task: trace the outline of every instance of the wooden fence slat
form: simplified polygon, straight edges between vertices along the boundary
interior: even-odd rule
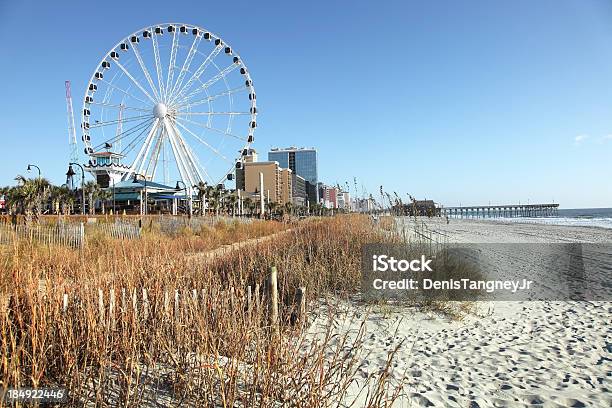
[[[122,313],[123,317],[124,317],[127,311],[127,304],[126,289],[124,288],[121,289],[122,295],[121,303]]]
[[[197,289],[193,289],[192,292],[192,299],[195,310],[199,309],[198,308],[198,296]]]
[[[306,287],[299,287],[297,291],[296,301],[298,308],[297,315],[297,319],[300,325],[304,324],[306,320]]]
[[[135,320],[136,319],[138,318],[137,296],[137,292],[135,287],[132,292],[132,306]]]
[[[168,290],[164,291],[164,313],[166,317],[169,315],[169,295],[167,291]]]
[[[278,333],[278,325],[279,321],[278,310],[278,290],[277,273],[277,269],[274,265],[270,269],[270,273],[268,279],[268,288],[269,316],[270,324],[272,328],[274,334]]]
[[[112,330],[116,330],[115,309],[115,293],[114,289],[110,289],[109,302],[109,310],[110,326]]]
[[[179,290],[175,290],[175,295],[174,312],[174,316],[176,320],[177,318],[178,320],[180,311],[179,306]]]
[[[98,303],[99,315],[100,325],[105,325],[104,308],[104,300],[103,293],[102,289],[98,289]]]
[[[143,316],[144,320],[147,320],[149,315],[149,302],[148,298],[147,291],[144,287],[142,290],[143,308]]]

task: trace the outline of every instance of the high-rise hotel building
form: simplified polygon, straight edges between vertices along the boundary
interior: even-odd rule
[[[317,185],[318,179],[318,170],[317,151],[313,148],[302,148],[290,147],[285,149],[273,148],[268,153],[268,160],[278,162],[280,167],[292,170],[293,174],[303,177],[307,183],[306,188],[308,196],[308,200],[312,203],[316,203],[319,201]]]

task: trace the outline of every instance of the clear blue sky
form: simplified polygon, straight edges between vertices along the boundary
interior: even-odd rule
[[[64,80],[72,80],[76,111],[80,110],[85,84],[104,53],[120,39],[144,26],[173,20],[199,25],[223,36],[242,56],[249,68],[258,92],[259,122],[255,147],[262,152],[273,146],[315,146],[320,152],[319,178],[330,184],[350,182],[355,178],[376,196],[379,184],[389,191],[434,199],[446,205],[558,201],[562,207],[612,207],[612,2],[607,0],[477,1],[307,1],[300,2],[206,1],[164,1],[45,2],[0,0],[1,155],[0,185],[10,184],[33,161],[52,182],[63,183],[68,154]]]

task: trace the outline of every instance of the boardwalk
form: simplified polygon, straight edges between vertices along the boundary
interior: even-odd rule
[[[502,205],[451,207],[445,207],[441,209],[442,215],[457,218],[497,218],[501,217],[505,218],[522,217],[548,217],[557,215],[559,204],[522,204]]]

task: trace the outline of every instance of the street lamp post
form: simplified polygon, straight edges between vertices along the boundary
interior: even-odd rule
[[[41,176],[41,169],[36,165],[32,164],[28,164],[27,171],[31,171],[32,169],[30,168],[35,167],[38,171],[38,177],[40,180]]]
[[[181,190],[180,186],[179,183],[183,183],[183,188],[182,190],[184,190],[187,201],[188,208],[187,213],[188,217],[191,218],[192,216],[193,209],[192,208],[192,195],[190,191],[189,194],[188,191],[187,186],[183,181],[179,180],[178,180],[176,184],[176,188],[177,190]],[[187,197],[188,194],[190,195]]]
[[[85,178],[84,175],[84,171],[83,167],[79,164],[78,163],[70,162],[69,164],[68,173],[66,174],[70,174],[74,175],[74,170],[73,172],[72,166],[74,165],[78,166],[81,170],[82,174],[81,182],[82,196],[81,211],[82,215],[85,215],[85,199],[84,182]]]
[[[147,215],[148,200],[147,191],[147,181],[146,176],[143,175],[139,173],[134,173],[134,178],[133,182],[136,183],[138,182],[137,177],[140,176],[143,178],[144,182],[144,201],[145,203],[143,208],[142,189],[141,192],[141,198],[140,202],[141,208],[141,215]]]
[[[115,192],[115,183],[114,179],[111,179],[112,183],[112,193],[113,199],[112,197],[113,203],[113,215],[116,215],[116,209]]]
[[[32,164],[28,164],[27,170],[29,173],[32,169],[32,167],[35,167],[38,171],[38,182],[36,187],[38,194],[41,194],[41,190],[40,192],[41,187],[40,183],[41,179],[41,172],[40,168],[36,165]]]
[[[179,180],[176,183],[175,189],[181,191],[179,190],[183,190],[185,194],[186,197],[187,193],[187,189],[186,185],[183,181]],[[184,184],[183,185],[183,188],[180,187],[180,183]]]

